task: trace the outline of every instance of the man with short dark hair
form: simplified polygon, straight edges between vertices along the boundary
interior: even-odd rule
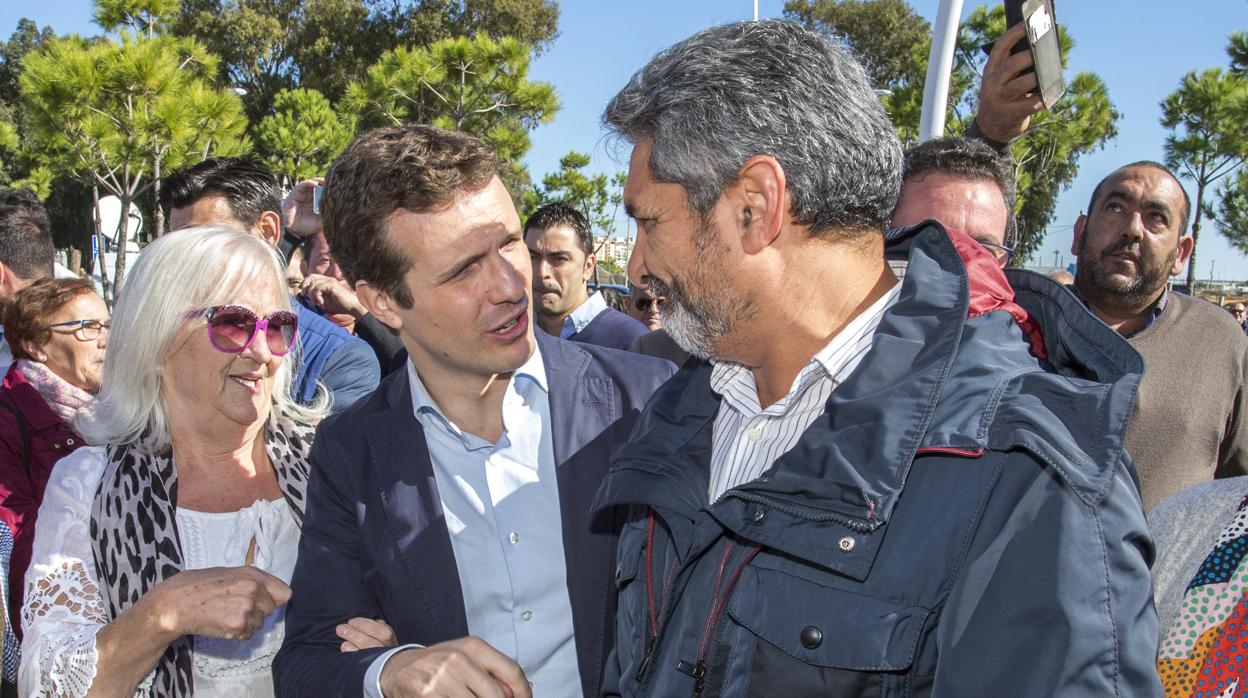
[[[1195,242],[1186,234],[1191,203],[1176,176],[1160,162],[1139,161],[1115,170],[1094,188],[1086,213],[1076,220],[1071,251],[1078,256],[1074,288],[1099,318],[1123,336],[1143,356],[1147,368],[1132,413],[1125,444],[1138,472],[1146,511],[1188,486],[1211,479],[1248,474],[1248,397],[1245,392],[1248,375],[1248,339],[1234,319],[1209,301],[1167,290],[1167,280],[1184,269]]]
[[[18,291],[38,279],[54,276],[54,251],[50,224],[45,208],[36,195],[28,189],[0,189],[0,301],[7,301]],[[0,371],[7,370],[13,359],[11,351],[3,336],[3,326],[0,326]]]
[[[425,126],[409,125],[376,129],[362,135],[338,157],[326,177],[323,200],[325,234],[344,273],[370,311],[401,336],[409,361],[384,379],[378,391],[320,426],[313,450],[307,509],[287,615],[285,642],[273,665],[278,696],[303,696],[596,696],[610,644],[615,609],[612,576],[618,521],[610,515],[593,515],[589,504],[608,467],[612,449],[625,439],[651,392],[674,371],[667,362],[576,342],[532,330],[532,268],[520,221],[490,149],[478,138]],[[384,618],[402,646],[339,653],[339,644],[352,636],[348,618]]]
[[[533,270],[532,276],[538,324],[546,333],[574,341],[623,350],[627,350],[635,339],[646,332],[646,328],[634,319],[610,307],[600,292],[589,293],[587,284],[593,276],[596,261],[590,224],[586,217],[568,204],[557,202],[541,207],[530,216],[524,227],[525,241],[529,249]]]
[[[261,164],[240,158],[211,158],[173,174],[162,181],[160,205],[167,210],[170,231],[205,223],[229,226],[257,235],[276,247],[283,240],[282,199],[276,176]],[[299,324],[298,339],[300,350],[297,375],[291,387],[293,396],[299,401],[310,402],[316,398],[319,383],[324,385],[332,400],[332,409],[338,412],[376,388],[380,377],[380,366],[368,345],[300,303],[295,302]]]
[[[981,242],[1004,267],[1013,255],[1010,246],[1013,237],[1015,186],[1007,161],[981,140],[948,136],[927,141],[906,151],[901,193],[891,219],[890,226],[901,227],[935,219],[948,229],[955,230]]]
[[[705,30],[656,55],[608,104],[603,123],[633,146],[623,200],[638,229],[630,278],[668,298],[662,325],[686,349],[706,361],[688,363],[656,392],[614,462],[595,505],[629,511],[619,542],[617,648],[602,692],[619,696],[1162,695],[1154,662],[1159,639],[1148,568],[1152,553],[1144,511],[1120,441],[1142,364],[1128,344],[1085,311],[1071,294],[1039,275],[1007,274],[983,247],[962,233],[924,224],[885,232],[901,185],[901,144],[862,67],[842,44],[785,21],[739,22]],[[907,277],[899,283],[887,262],[908,259]]]

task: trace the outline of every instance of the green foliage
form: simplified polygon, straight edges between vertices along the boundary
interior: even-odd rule
[[[400,47],[426,46],[442,39],[483,33],[497,40],[507,35],[540,52],[557,34],[558,4],[552,0],[397,0],[386,2],[367,0],[184,0],[172,27],[176,35],[197,37],[221,58],[221,80],[247,90],[244,101],[253,124],[267,114],[278,91],[298,87],[315,89],[336,102],[351,81],[357,79],[387,51]]]
[[[1238,31],[1231,34],[1227,51],[1230,61],[1230,69],[1236,76],[1248,78],[1248,32]]]
[[[596,266],[602,271],[611,274],[621,274],[625,272],[613,258],[601,257],[596,260]]]
[[[124,207],[147,191],[164,167],[174,169],[196,162],[211,154],[234,155],[250,149],[243,135],[246,123],[238,96],[212,87],[217,60],[195,41],[166,37],[140,38],[123,29],[117,40],[89,44],[76,37],[51,40],[42,51],[25,56],[20,87],[31,128],[28,138],[54,171],[65,172],[118,197]],[[119,254],[115,282],[120,285],[124,272],[124,254]],[[124,248],[124,229],[119,237]]]
[[[46,195],[46,186],[37,186],[45,179],[39,176],[36,181],[30,181],[33,171],[39,166],[37,153],[23,147],[24,115],[18,104],[20,98],[19,81],[22,58],[54,36],[49,28],[41,29],[30,19],[21,19],[8,41],[0,44],[0,125],[0,186],[15,186],[19,182],[28,184],[42,195]]]
[[[1219,194],[1219,205],[1216,215],[1216,219],[1219,229],[1231,245],[1248,255],[1248,169],[1241,168],[1236,174],[1226,181]]]
[[[19,78],[21,70],[21,62],[25,55],[37,49],[54,35],[50,28],[39,29],[34,21],[24,18],[19,20],[16,28],[8,40],[0,45],[0,105],[11,110],[19,98]]]
[[[554,88],[549,83],[528,81],[530,50],[526,44],[510,38],[495,40],[481,33],[474,38],[445,39],[423,48],[401,47],[388,52],[359,80],[349,85],[339,107],[357,121],[361,129],[404,123],[418,123],[459,130],[478,136],[494,148],[501,162],[509,168],[506,179],[511,186],[523,179],[521,161],[531,146],[528,131],[553,119],[558,103]]]
[[[537,208],[550,203],[563,202],[584,214],[590,222],[592,228],[598,231],[609,231],[614,220],[607,210],[611,200],[608,177],[604,174],[588,175],[583,171],[590,163],[590,156],[572,150],[560,159],[560,171],[545,175],[540,189],[536,187],[526,191],[521,204],[522,218],[527,219]]]
[[[325,173],[334,158],[349,142],[352,136],[352,128],[340,120],[327,99],[317,91],[308,89],[279,91],[274,102],[274,113],[264,118],[255,128],[256,147],[263,160],[283,181],[284,186],[289,187],[302,180]]]
[[[1081,157],[1103,146],[1117,134],[1116,123],[1118,119],[1103,81],[1091,72],[1068,76],[1067,94],[1051,110],[1034,116],[1026,134],[1015,141],[1011,148],[1018,191],[1015,213],[1017,228],[1015,264],[1023,264],[1042,245],[1046,228],[1052,221],[1058,196],[1073,183]],[[904,144],[917,144],[930,41],[930,25],[903,0],[790,0],[785,7],[785,15],[815,30],[841,38],[862,59],[877,86],[891,91],[882,98]],[[977,110],[980,77],[986,58],[979,47],[999,37],[1005,30],[1004,9],[999,4],[990,9],[981,5],[962,23],[957,40],[946,119],[948,134],[963,133]],[[1064,27],[1058,26],[1064,62],[1074,45]]]
[[[178,9],[178,0],[96,0],[95,22],[107,31],[116,31],[124,28],[149,38],[162,31],[168,26],[171,19]]]
[[[1195,241],[1189,263],[1187,282],[1190,288],[1195,279],[1197,264],[1197,244],[1201,223],[1207,212],[1204,197],[1210,186],[1242,165],[1248,152],[1248,79],[1216,68],[1199,71],[1191,71],[1183,77],[1178,88],[1162,101],[1162,125],[1171,130],[1165,141],[1166,164],[1196,182],[1195,210],[1192,217],[1191,235]]]
[[[926,68],[926,49],[916,63],[913,47],[930,45],[930,25],[904,0],[789,0],[783,8],[786,16],[815,31],[840,37],[854,49],[876,88],[894,89],[916,82],[921,84]]]

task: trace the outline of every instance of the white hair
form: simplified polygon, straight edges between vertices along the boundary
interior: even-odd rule
[[[91,408],[80,411],[73,425],[91,444],[136,444],[148,453],[164,453],[172,444],[166,403],[161,392],[162,368],[189,311],[232,303],[245,290],[268,275],[277,294],[274,300],[280,309],[293,310],[284,279],[284,266],[273,248],[258,237],[229,228],[213,226],[198,226],[166,234],[147,246],[126,278],[114,309],[108,347],[105,353],[101,390]],[[298,341],[274,375],[272,407],[299,420],[315,424],[328,410],[328,396],[323,388],[312,405],[299,405],[289,394],[299,355]]]

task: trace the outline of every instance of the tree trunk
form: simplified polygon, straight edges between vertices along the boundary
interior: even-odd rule
[[[111,308],[113,299],[110,287],[105,255],[107,245],[107,241],[102,232],[102,224],[99,207],[99,183],[92,183],[93,216],[94,224],[94,235],[96,242],[97,259],[94,263],[98,266],[101,283],[101,288],[104,299]]]
[[[114,278],[115,294],[121,292],[126,266],[126,253],[128,244],[129,224],[129,208],[131,204],[131,195],[127,192],[120,197],[122,211],[116,236],[117,242],[117,255]]]
[[[148,233],[146,238],[149,242],[164,233],[165,227],[164,213],[160,202],[162,169],[162,158],[159,154],[154,157],[153,162],[152,196],[154,220],[153,227]]]
[[[76,247],[71,247],[68,251],[67,258],[68,266],[75,274],[82,275],[82,270],[83,266],[82,261],[82,254],[80,249]]]
[[[1197,188],[1196,207],[1191,230],[1191,236],[1193,240],[1192,252],[1188,264],[1187,284],[1189,294],[1195,295],[1195,289],[1194,284],[1196,277],[1197,251],[1198,236],[1203,213],[1203,193],[1205,189],[1206,183],[1203,177],[1197,180]]]

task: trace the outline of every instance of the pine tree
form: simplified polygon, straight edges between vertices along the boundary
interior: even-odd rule
[[[216,154],[238,154],[249,149],[243,135],[246,124],[238,96],[212,87],[217,61],[195,41],[158,36],[149,39],[122,28],[117,39],[88,42],[73,36],[51,41],[43,51],[26,56],[20,81],[25,111],[30,117],[33,145],[43,153],[52,169],[69,172],[99,191],[118,196],[124,212],[136,198],[150,190],[165,168],[178,168]],[[124,283],[128,217],[122,215],[118,255],[111,290],[101,267],[107,293]]]
[[[257,151],[262,159],[279,177],[286,188],[302,180],[325,173],[332,161],[349,142],[352,136],[352,126],[341,121],[327,99],[316,90],[305,89],[279,91],[274,101],[273,113],[262,120],[254,129]]]

